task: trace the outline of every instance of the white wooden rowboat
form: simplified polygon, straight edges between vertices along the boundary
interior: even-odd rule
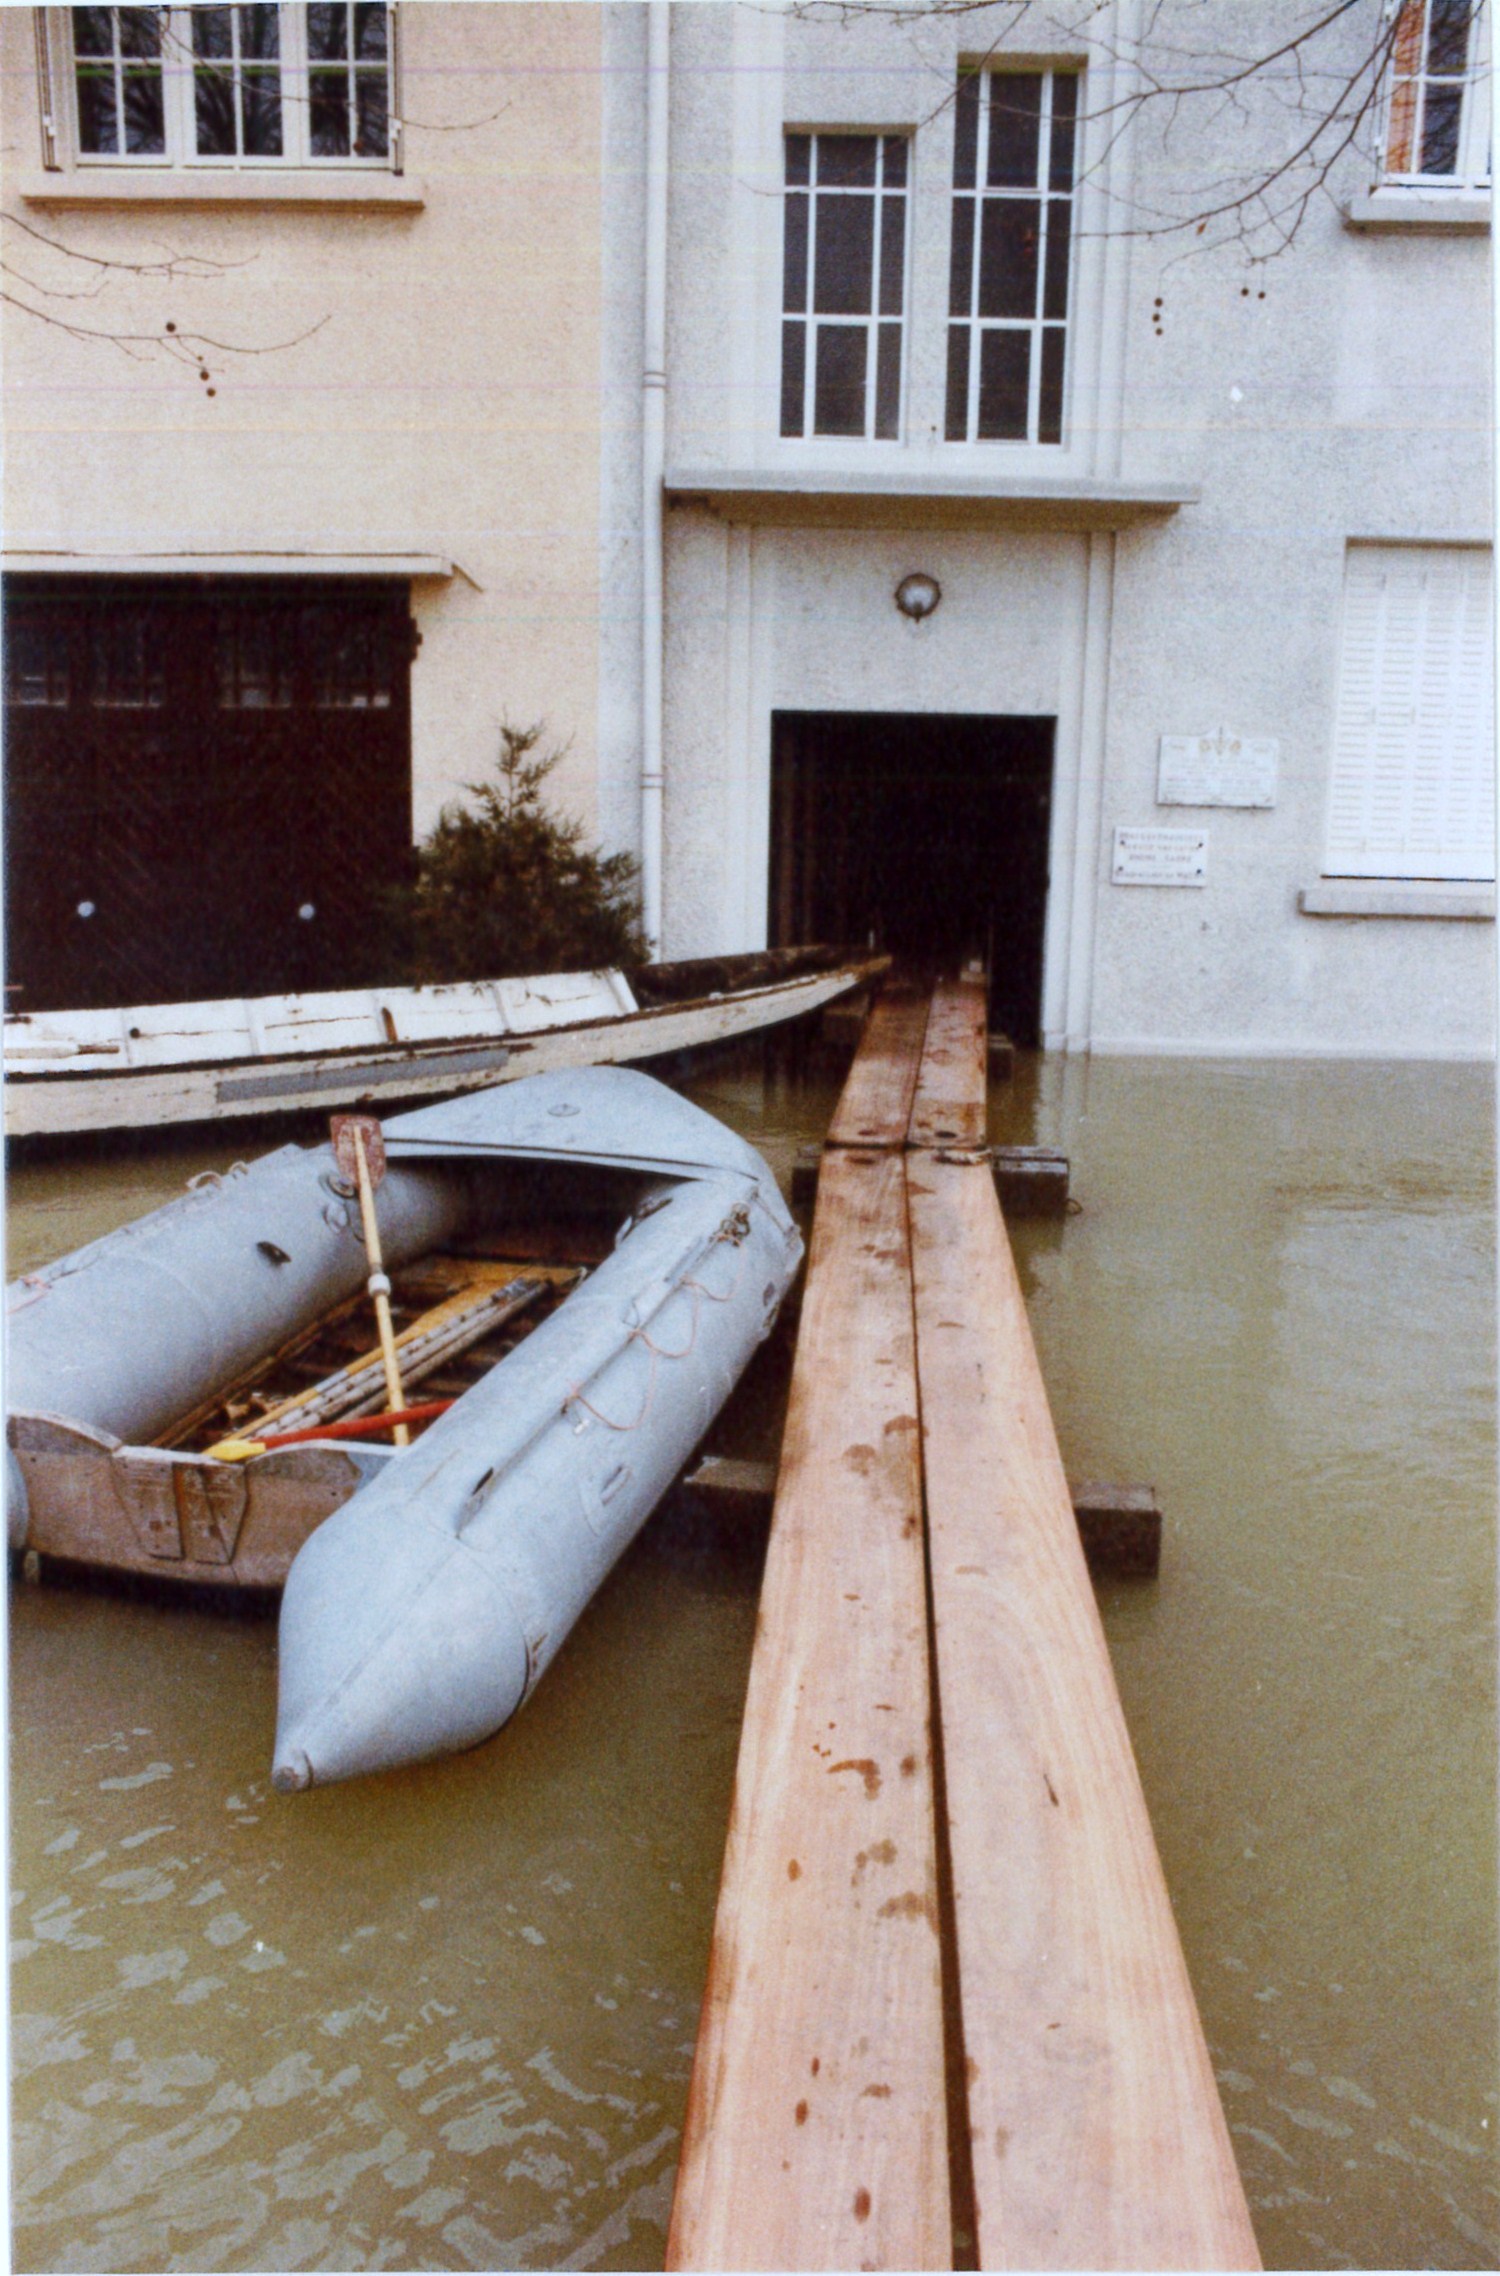
[[[619,971],[105,1010],[7,1013],[4,1022],[5,1134],[11,1140],[102,1131],[434,1099],[540,1072],[649,1061],[725,1043],[808,1013],[873,977],[884,959],[811,948],[655,966],[637,975],[635,991]]]

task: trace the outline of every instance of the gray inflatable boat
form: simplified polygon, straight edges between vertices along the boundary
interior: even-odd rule
[[[12,1286],[8,1322],[8,1512],[11,1544],[55,1561],[234,1586],[284,1585],[275,1784],[285,1792],[473,1744],[500,1728],[533,1688],[586,1603],[700,1441],[773,1318],[800,1262],[801,1241],[767,1167],[743,1139],[648,1076],[615,1067],[525,1079],[388,1121],[378,1217],[409,1397],[443,1408],[405,1450],[342,1434],[388,1403],[369,1327],[360,1215],[329,1147],[285,1149],[227,1175]],[[229,1432],[251,1433],[266,1451],[229,1463],[209,1451]]]

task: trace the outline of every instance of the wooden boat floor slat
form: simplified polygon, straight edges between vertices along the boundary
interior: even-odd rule
[[[396,1276],[391,1300],[398,1352],[409,1352],[416,1340],[447,1329],[461,1335],[465,1316],[490,1305],[511,1282],[526,1281],[531,1289],[525,1322],[499,1317],[464,1352],[441,1355],[432,1369],[412,1368],[408,1381],[425,1386],[428,1397],[460,1395],[502,1358],[577,1284],[581,1268],[492,1255],[459,1255],[443,1252],[424,1258]],[[158,1443],[182,1451],[202,1451],[228,1432],[295,1426],[296,1415],[332,1377],[371,1375],[369,1387],[355,1386],[349,1400],[335,1411],[341,1416],[370,1407],[370,1391],[380,1388],[372,1412],[385,1405],[379,1346],[370,1342],[370,1299],[361,1291],[270,1355],[253,1370],[181,1419]],[[432,1388],[439,1367],[454,1390]],[[472,1368],[463,1364],[473,1354]]]

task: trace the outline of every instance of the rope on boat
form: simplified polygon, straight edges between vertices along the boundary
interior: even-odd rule
[[[709,1251],[721,1244],[741,1249],[739,1268],[726,1291],[718,1293],[686,1271],[672,1285],[657,1312],[663,1311],[673,1296],[688,1292],[692,1306],[692,1324],[687,1343],[679,1350],[672,1351],[653,1343],[644,1326],[630,1327],[626,1340],[642,1343],[649,1356],[650,1365],[645,1396],[639,1415],[631,1422],[618,1422],[595,1407],[579,1386],[571,1386],[561,1409],[565,1415],[572,1406],[580,1407],[606,1428],[623,1435],[631,1434],[645,1424],[654,1403],[658,1361],[678,1361],[690,1355],[698,1339],[701,1314],[699,1297],[721,1305],[732,1300],[750,1260],[743,1246],[749,1231],[748,1211],[741,1206],[721,1225],[707,1244]]]

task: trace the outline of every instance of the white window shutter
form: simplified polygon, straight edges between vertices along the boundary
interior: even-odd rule
[[[1357,545],[1347,554],[1337,715],[1332,756],[1325,875],[1394,878],[1492,880],[1495,875],[1494,697],[1490,626],[1492,579],[1490,554],[1479,548]]]

